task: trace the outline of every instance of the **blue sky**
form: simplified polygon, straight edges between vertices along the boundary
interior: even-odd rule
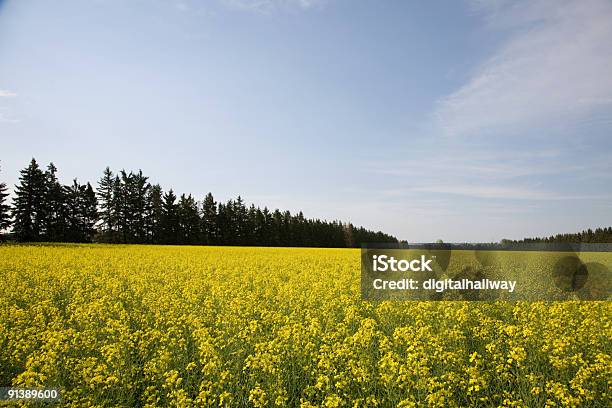
[[[107,165],[114,169],[141,169],[156,183],[201,197],[210,190],[221,201],[240,194],[249,202],[293,211],[302,209],[306,216],[344,220],[389,232],[409,241],[486,241],[573,231],[612,224],[612,4],[607,0],[419,2],[359,0],[106,0],[70,1],[0,0],[0,179],[14,186],[20,169],[33,157],[43,164],[53,160],[66,184],[74,177],[94,182]]]

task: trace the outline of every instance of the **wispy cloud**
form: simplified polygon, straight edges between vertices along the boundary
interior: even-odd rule
[[[416,150],[413,146],[407,154],[411,159],[386,160],[370,163],[366,171],[393,179],[397,185],[385,195],[394,198],[444,197],[450,209],[464,198],[478,203],[507,202],[508,208],[520,207],[516,200],[547,205],[564,201],[596,203],[611,201],[612,196],[599,194],[603,186],[612,181],[609,150],[595,150],[596,139],[591,147],[571,141],[578,136],[588,140],[588,129],[608,129],[612,123],[612,43],[612,3],[605,0],[565,1],[542,0],[511,2],[501,1],[472,1],[473,10],[481,16],[487,30],[503,30],[508,37],[490,56],[477,65],[473,73],[463,85],[440,100],[434,111],[434,127],[428,141]],[[532,140],[538,134],[539,144]]]
[[[16,123],[20,122],[20,120],[9,116],[5,113],[1,111],[0,112],[0,123]]]
[[[495,185],[472,185],[468,184],[462,185],[452,184],[454,185],[435,185],[412,188],[412,191],[459,195],[476,198],[514,200],[561,200],[610,199],[610,196],[600,195],[560,194],[556,192],[524,187],[509,185],[505,186]]]
[[[508,200],[520,200],[537,202],[575,200],[587,200],[592,203],[612,200],[612,195],[596,194],[601,190],[591,186],[606,184],[612,181],[612,168],[607,154],[592,155],[587,162],[575,161],[576,155],[571,151],[556,150],[491,152],[466,150],[460,151],[422,152],[416,151],[410,152],[424,160],[369,162],[365,167],[366,172],[376,176],[382,176],[395,183],[395,188],[384,190],[383,195],[396,198],[422,199],[428,197],[450,196],[446,201],[449,206],[454,206],[454,197],[466,197],[480,200],[484,203],[491,199]]]
[[[321,6],[327,2],[327,0],[221,0],[224,5],[237,10],[257,12],[265,14],[269,14],[277,11],[294,9],[301,10],[306,10]]]
[[[468,136],[481,133],[502,134],[508,130],[517,130],[552,122],[572,123],[599,109],[612,109],[612,22],[612,3],[606,0],[562,1],[550,0],[513,2],[495,1],[473,1],[474,9],[483,16],[489,29],[510,30],[509,38],[502,47],[476,69],[470,80],[458,90],[439,101],[435,116],[439,125],[447,136]]]
[[[0,88],[0,97],[4,98],[15,97],[17,96],[17,93],[7,90],[1,90]]]
[[[496,180],[500,181],[528,176],[570,173],[577,173],[585,170],[585,165],[577,163],[568,163],[567,157],[569,153],[554,149],[524,152],[512,151],[477,151],[467,148],[460,150],[445,150],[440,152],[413,150],[413,154],[419,157],[427,157],[425,172],[422,161],[384,161],[367,163],[366,167],[371,173],[395,176],[417,176],[421,179],[428,179],[432,176],[438,177],[443,176],[464,179],[468,177],[483,180]]]
[[[175,3],[175,5],[176,9],[182,12],[185,12],[190,10],[190,8],[186,3],[182,1],[179,1]]]

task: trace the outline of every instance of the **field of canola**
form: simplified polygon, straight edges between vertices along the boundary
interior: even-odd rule
[[[472,302],[365,302],[360,299],[359,249],[242,248],[78,245],[53,246],[0,246],[0,386],[60,388],[64,406],[276,406],[375,407],[570,406],[611,407],[612,351],[611,302]]]

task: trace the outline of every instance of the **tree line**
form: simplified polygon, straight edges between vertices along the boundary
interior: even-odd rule
[[[521,243],[612,243],[612,227],[606,227],[604,228],[589,229],[576,233],[565,233],[553,235],[546,237],[539,237],[527,238],[517,241],[509,240],[505,240],[506,242]]]
[[[113,171],[107,167],[94,190],[90,183],[80,184],[76,178],[71,185],[62,185],[57,178],[57,169],[51,162],[44,171],[33,158],[28,166],[20,172],[19,183],[15,188],[12,206],[7,203],[9,195],[5,183],[0,184],[0,231],[12,229],[10,236],[18,242],[87,242],[161,244],[275,246],[322,247],[358,247],[367,242],[397,242],[396,238],[382,232],[375,232],[344,222],[305,218],[302,212],[293,215],[288,211],[273,210],[247,205],[241,197],[218,203],[210,192],[200,202],[190,194],[177,195],[171,188],[165,192],[159,184],[152,184],[142,172]]]

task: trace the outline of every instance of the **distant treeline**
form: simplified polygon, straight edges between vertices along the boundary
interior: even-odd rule
[[[612,227],[608,227],[604,228],[596,228],[595,230],[589,229],[576,233],[566,233],[554,235],[547,237],[526,238],[522,240],[502,240],[506,243],[612,243]]]
[[[116,174],[106,168],[95,189],[89,183],[81,184],[75,179],[71,185],[63,185],[58,181],[56,168],[52,163],[43,171],[33,158],[29,165],[21,171],[12,206],[7,204],[8,193],[5,183],[0,184],[0,232],[12,228],[12,232],[6,235],[19,242],[83,242],[222,245],[337,247],[356,247],[368,242],[397,242],[397,238],[381,232],[375,232],[347,223],[305,218],[302,213],[292,214],[288,211],[261,209],[253,205],[247,206],[240,196],[224,203],[217,202],[209,192],[200,203],[190,194],[177,196],[172,189],[164,192],[159,184],[151,184],[141,170],[136,173],[122,170]]]

